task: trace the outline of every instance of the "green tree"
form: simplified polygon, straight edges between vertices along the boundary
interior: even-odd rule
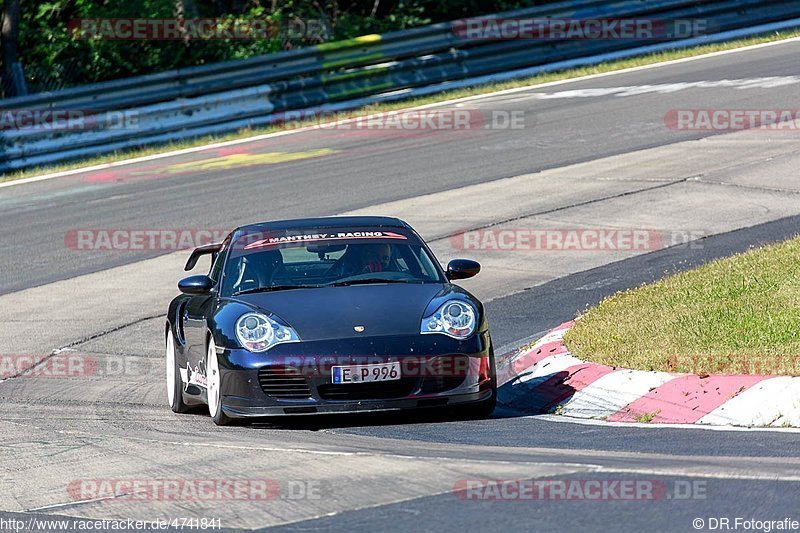
[[[18,47],[20,16],[20,0],[5,0],[3,9],[0,33],[0,48],[2,48],[2,85],[3,93],[9,96],[17,96],[27,93],[21,70],[19,66]]]
[[[529,0],[208,0],[5,0],[2,41],[3,79],[9,79],[8,66],[19,56],[30,92],[35,92],[234,59],[239,59],[318,43],[322,37],[327,40],[351,38],[360,35],[405,29],[425,24],[484,14],[533,4]],[[78,38],[73,30],[81,19],[132,18],[174,18],[193,18],[198,17],[260,19],[280,30],[313,19],[322,23],[328,30],[326,35],[296,35],[281,31],[270,33],[269,38],[249,40],[111,40],[103,38]],[[19,39],[15,41],[14,6],[18,7]],[[13,42],[19,43],[15,53]]]

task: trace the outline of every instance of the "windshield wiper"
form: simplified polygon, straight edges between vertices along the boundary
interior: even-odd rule
[[[345,286],[363,284],[393,283],[414,283],[413,281],[405,280],[386,279],[378,278],[368,278],[366,279],[348,280],[332,283],[326,286]]]
[[[321,287],[318,285],[271,285],[273,286],[268,286],[249,289],[244,290],[233,293],[233,296],[266,292],[267,292],[296,289],[303,289],[316,288]]]

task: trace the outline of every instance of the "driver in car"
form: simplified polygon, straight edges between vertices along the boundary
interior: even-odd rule
[[[332,268],[329,274],[336,278],[345,277],[375,272],[396,271],[400,270],[393,258],[393,250],[391,244],[351,244],[345,253]]]
[[[374,244],[364,245],[362,252],[362,256],[363,266],[362,273],[369,273],[389,271],[396,271],[397,269],[393,268],[392,253],[392,246],[387,243],[382,244]]]

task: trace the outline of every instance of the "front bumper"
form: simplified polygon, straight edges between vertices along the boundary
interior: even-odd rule
[[[233,418],[334,413],[354,413],[408,410],[472,403],[490,399],[493,393],[493,362],[491,358],[489,332],[461,341],[441,335],[396,336],[293,343],[279,345],[260,355],[240,349],[218,349],[221,377],[222,408],[226,415]],[[331,366],[383,363],[400,362],[401,380],[374,383],[332,384]]]

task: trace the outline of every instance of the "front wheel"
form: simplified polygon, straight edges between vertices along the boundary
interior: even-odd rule
[[[221,393],[221,377],[216,349],[213,339],[209,337],[206,363],[207,379],[207,391],[209,414],[216,425],[223,426],[233,424],[234,420],[227,416],[222,410]]]
[[[178,413],[186,413],[192,408],[184,402],[183,393],[183,384],[180,378],[180,372],[177,363],[175,341],[173,333],[169,327],[166,338],[166,351],[165,355],[166,363],[166,386],[168,402],[173,412]]]
[[[480,419],[489,418],[495,410],[497,402],[498,388],[494,354],[492,349],[490,349],[489,358],[491,397],[479,402],[461,405],[456,408],[456,412],[458,416],[470,419]]]
[[[496,388],[492,388],[492,396],[488,399],[480,402],[471,408],[471,414],[476,418],[482,419],[483,418],[489,418],[495,409],[497,401],[497,392]]]

